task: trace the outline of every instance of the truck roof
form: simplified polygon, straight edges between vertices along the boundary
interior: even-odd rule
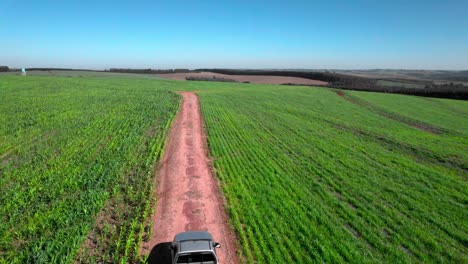
[[[175,236],[174,242],[178,244],[180,253],[189,252],[194,252],[209,251],[213,250],[213,240],[211,234],[207,232],[203,231],[190,231],[186,232],[180,233]]]
[[[212,245],[210,241],[208,240],[197,240],[193,241],[186,241],[180,242],[180,253],[187,252],[191,252],[198,251],[196,252],[203,251],[209,251],[212,249]]]
[[[213,239],[210,233],[205,231],[186,231],[188,232],[183,232],[176,235],[175,237],[175,241],[180,242],[180,241],[195,240],[213,240]]]

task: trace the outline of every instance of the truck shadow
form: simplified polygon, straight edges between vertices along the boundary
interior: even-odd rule
[[[170,251],[171,242],[164,242],[158,244],[152,249],[148,258],[148,264],[170,264],[171,262],[171,249]]]

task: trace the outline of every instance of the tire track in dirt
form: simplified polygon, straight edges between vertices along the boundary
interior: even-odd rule
[[[354,98],[340,90],[332,90],[339,96],[351,103],[367,109],[381,116],[391,120],[396,121],[403,124],[417,129],[426,132],[433,134],[439,134],[447,132],[446,130],[436,126],[419,121],[413,120],[409,118],[399,115],[395,113],[391,113],[376,106],[368,102],[358,99]]]
[[[212,176],[206,146],[206,139],[200,110],[198,97],[193,92],[182,92],[182,104],[170,131],[159,173],[155,193],[157,200],[156,210],[151,220],[153,224],[151,236],[148,241],[143,241],[140,254],[149,254],[163,244],[171,241],[176,233],[192,230],[203,230],[211,232],[216,242],[220,242],[222,246],[217,252],[221,264],[230,263],[234,264],[239,263],[236,250],[237,241],[233,232],[227,223],[228,219],[225,212],[223,200],[219,191],[218,181]]]

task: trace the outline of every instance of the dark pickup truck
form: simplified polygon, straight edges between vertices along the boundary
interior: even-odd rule
[[[171,246],[171,252],[172,264],[189,264],[187,263],[195,264],[218,264],[218,260],[216,252],[216,248],[220,248],[220,244],[214,242],[212,236],[209,232],[201,231],[190,231],[177,234],[174,239]]]

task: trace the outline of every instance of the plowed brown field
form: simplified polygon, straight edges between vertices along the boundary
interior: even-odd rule
[[[157,74],[158,77],[176,80],[186,80],[185,77],[217,78],[229,79],[234,80],[238,82],[245,82],[263,84],[292,84],[315,85],[324,85],[329,84],[326,82],[296,77],[276,76],[266,76],[258,75],[260,76],[248,75],[231,75],[221,74],[209,72],[202,72],[198,73],[179,73],[161,74]]]

